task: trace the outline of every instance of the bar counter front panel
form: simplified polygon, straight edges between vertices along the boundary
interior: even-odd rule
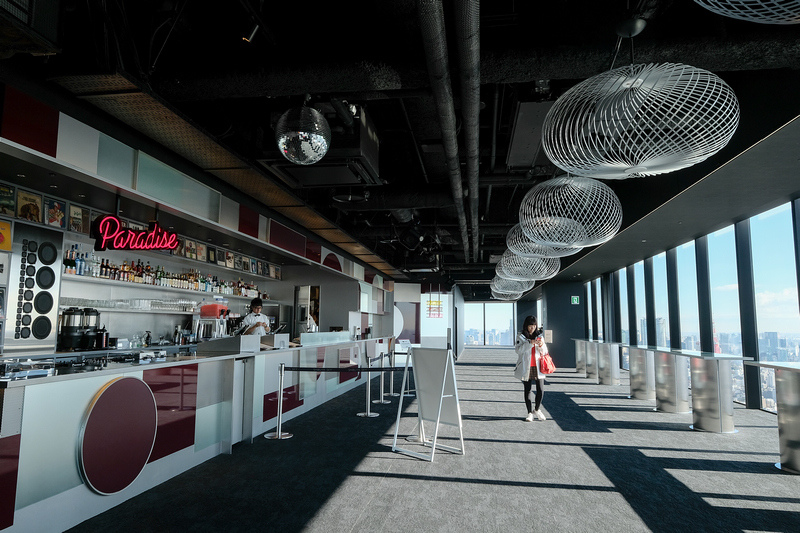
[[[0,449],[12,451],[0,464],[6,475],[0,476],[0,495],[15,495],[14,506],[0,506],[0,532],[57,531],[67,529],[222,453],[231,453],[234,442],[246,441],[276,427],[279,364],[308,367],[353,367],[353,374],[310,372],[287,372],[284,387],[284,421],[290,420],[363,383],[366,378],[357,372],[367,358],[388,350],[388,339],[368,339],[336,344],[205,357],[179,356],[169,357],[166,362],[145,365],[113,364],[101,371],[0,383],[3,415],[0,431]],[[155,441],[147,463],[136,478],[119,492],[105,495],[94,491],[85,483],[78,458],[88,408],[109,384],[121,378],[134,378],[147,384],[155,398],[157,421]],[[369,366],[377,367],[380,363],[374,360]],[[126,415],[122,404],[119,416]]]

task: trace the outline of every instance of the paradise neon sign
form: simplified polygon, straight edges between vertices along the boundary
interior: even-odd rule
[[[172,250],[178,246],[178,238],[177,234],[169,232],[158,226],[157,222],[150,222],[148,230],[137,230],[123,227],[121,220],[113,215],[104,215],[96,218],[92,226],[92,235],[95,239],[94,250],[103,251],[107,249],[122,250]]]

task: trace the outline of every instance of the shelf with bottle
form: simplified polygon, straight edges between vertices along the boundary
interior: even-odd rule
[[[221,279],[217,276],[210,274],[206,275],[194,269],[184,272],[171,272],[159,264],[152,268],[149,261],[144,262],[140,259],[128,261],[123,259],[121,267],[107,258],[100,259],[94,252],[81,253],[79,245],[72,245],[69,249],[65,249],[63,268],[64,279],[71,279],[96,282],[130,283],[140,287],[150,287],[161,290],[182,290],[195,293],[221,295],[227,297],[253,298],[258,296],[264,299],[269,299],[268,294],[262,293],[254,282],[247,283],[241,279],[234,281]]]

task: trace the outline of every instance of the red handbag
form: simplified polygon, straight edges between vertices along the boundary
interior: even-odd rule
[[[549,353],[545,353],[540,356],[539,369],[542,374],[551,374],[556,371],[556,367]]]

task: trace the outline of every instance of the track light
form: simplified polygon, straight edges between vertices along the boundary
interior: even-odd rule
[[[253,28],[249,35],[249,36],[242,37],[243,40],[249,43],[251,43],[253,40],[259,28],[259,24],[256,24]]]

